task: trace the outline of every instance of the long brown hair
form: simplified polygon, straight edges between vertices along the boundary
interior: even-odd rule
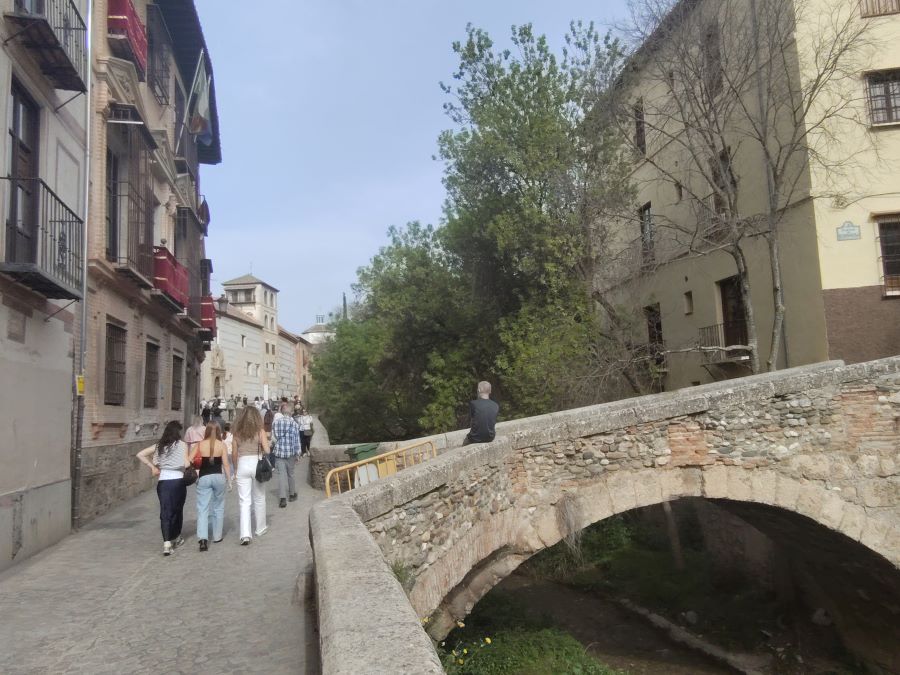
[[[204,437],[203,441],[211,438],[210,437],[217,441],[222,439],[222,433],[221,429],[217,423],[213,422],[210,422],[206,425]]]
[[[232,428],[233,437],[238,441],[256,438],[263,427],[263,419],[256,407],[252,405],[248,405],[241,409],[236,418]]]

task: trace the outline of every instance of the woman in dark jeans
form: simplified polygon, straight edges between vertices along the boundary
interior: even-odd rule
[[[135,457],[150,468],[152,474],[159,477],[157,484],[157,493],[160,504],[160,520],[164,542],[163,555],[170,556],[173,550],[185,542],[181,535],[184,505],[186,498],[186,488],[183,477],[185,468],[189,463],[187,444],[181,440],[182,426],[179,421],[171,421],[166,426],[159,442],[140,451]]]

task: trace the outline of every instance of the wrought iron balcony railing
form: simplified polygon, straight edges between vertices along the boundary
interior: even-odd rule
[[[166,247],[157,245],[154,249],[154,287],[168,298],[178,311],[182,311],[189,304],[189,279],[187,269],[176,260]]]
[[[82,298],[82,286],[84,270],[83,247],[85,234],[83,221],[40,178],[0,178],[5,183],[6,235],[6,249],[0,265],[0,271],[48,298],[78,300]]]
[[[861,15],[864,17],[870,17],[881,16],[896,13],[900,13],[900,0],[861,0]]]
[[[883,277],[883,294],[886,296],[900,296],[900,255],[885,255],[881,257],[884,272]]]
[[[11,38],[21,37],[23,46],[31,50],[42,71],[57,89],[85,92],[87,72],[86,25],[73,0],[15,0],[12,12],[6,13],[5,18],[13,27],[14,32]]]
[[[747,349],[728,349],[735,346],[748,345],[746,321],[741,320],[721,323],[701,328],[699,335],[699,340],[702,351],[702,362],[710,364],[737,361],[745,361],[750,357]]]
[[[135,66],[141,79],[145,77],[147,69],[148,51],[147,31],[131,0],[108,0],[107,30],[110,47],[116,56],[131,61]]]
[[[154,264],[153,229],[141,186],[125,181],[115,184],[115,195],[108,207],[114,211],[108,222],[108,257],[116,265],[117,271],[130,277],[141,287],[150,289],[153,285]]]

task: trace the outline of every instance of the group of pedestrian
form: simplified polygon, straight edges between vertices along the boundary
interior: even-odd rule
[[[225,493],[237,486],[239,509],[239,541],[244,547],[267,532],[265,484],[256,479],[259,462],[274,462],[279,482],[279,506],[284,509],[288,502],[298,499],[294,476],[294,465],[300,457],[308,453],[313,431],[312,418],[296,397],[292,404],[285,398],[277,402],[231,398],[222,408],[221,399],[202,402],[200,415],[196,415],[186,432],[179,421],[168,422],[158,442],[140,451],[136,456],[158,479],[157,485],[164,555],[168,556],[185,541],[182,535],[183,509],[187,496],[186,469],[196,466],[197,536],[200,551],[209,551],[211,522],[212,543],[220,543],[224,537]],[[270,441],[263,414],[278,409],[273,421]],[[236,415],[226,423],[222,418],[222,411],[229,412],[232,399],[235,403]]]

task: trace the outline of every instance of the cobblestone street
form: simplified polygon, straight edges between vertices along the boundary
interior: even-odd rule
[[[171,557],[163,557],[156,494],[152,490],[113,510],[55,546],[0,575],[0,672],[5,674],[36,673],[314,673],[319,672],[313,601],[303,593],[312,563],[307,531],[309,508],[323,495],[307,485],[308,459],[302,459],[296,471],[299,500],[278,509],[277,476],[268,484],[267,506],[269,531],[246,548],[237,543],[237,490],[226,495],[225,537],[207,553],[199,553],[195,533],[195,488],[188,488],[184,527],[186,544]],[[323,429],[316,440],[328,443]]]

